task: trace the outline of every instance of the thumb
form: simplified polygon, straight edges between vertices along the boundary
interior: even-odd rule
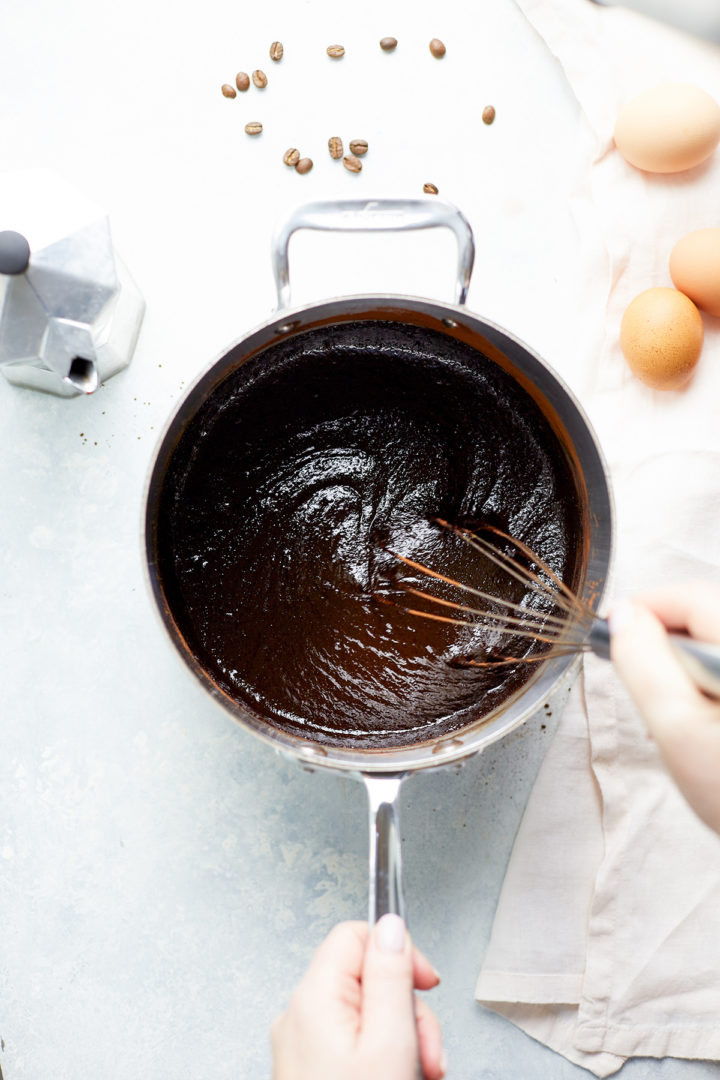
[[[677,660],[663,624],[650,610],[638,603],[624,600],[616,604],[610,614],[611,652],[613,662],[636,705],[645,718],[651,733],[661,741],[666,731],[684,727],[688,719],[707,703]]]
[[[717,778],[720,773],[720,708],[697,690],[676,660],[662,624],[651,611],[639,605],[622,602],[612,610],[610,620],[612,659],[638,708],[643,715],[673,778],[690,805],[704,822],[720,833],[720,801]]]
[[[363,1003],[361,1040],[367,1051],[386,1063],[387,1077],[414,1078],[417,1074],[418,1049],[413,996],[413,961],[411,941],[403,920],[396,914],[385,914],[373,928],[365,957],[362,980]]]

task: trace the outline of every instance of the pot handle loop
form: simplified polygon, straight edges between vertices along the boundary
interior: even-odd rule
[[[370,835],[369,854],[369,919],[371,926],[387,913],[399,914],[406,922],[406,913],[402,880],[401,845],[399,826],[398,797],[405,774],[374,775],[362,774],[368,795]]]
[[[458,265],[454,299],[457,304],[465,304],[474,262],[475,247],[472,229],[463,214],[452,204],[434,199],[381,198],[377,199],[350,199],[312,202],[298,206],[288,219],[276,228],[272,243],[272,261],[278,299],[277,310],[289,308],[291,297],[288,254],[290,237],[301,228],[328,231],[407,231],[441,226],[451,229],[455,235],[458,247]]]

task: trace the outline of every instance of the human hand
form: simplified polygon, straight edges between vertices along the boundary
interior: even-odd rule
[[[720,703],[709,698],[698,689],[680,665],[668,640],[666,630],[685,631],[693,637],[720,645],[720,586],[713,583],[697,582],[661,588],[618,603],[610,613],[611,649],[612,660],[655,740],[671,774],[688,802],[703,821],[720,833]]]
[[[274,1065],[272,1080],[418,1080],[418,1054],[426,1080],[441,1080],[446,1068],[439,1022],[424,1001],[413,996],[413,988],[425,990],[436,986],[440,979],[428,960],[413,946],[402,919],[395,915],[384,915],[371,932],[366,922],[345,922],[336,926],[317,950],[285,1013],[275,1020],[271,1034]]]

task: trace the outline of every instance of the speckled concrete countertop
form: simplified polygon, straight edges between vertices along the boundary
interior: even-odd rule
[[[6,0],[0,13],[3,168],[50,167],[109,210],[116,245],[148,302],[134,363],[90,398],[63,401],[0,383],[0,625],[2,662],[0,784],[0,1060],[5,1080],[201,1077],[268,1080],[268,1028],[323,935],[339,919],[364,916],[366,902],[366,810],[363,790],[350,779],[306,774],[234,726],[187,675],[162,634],[145,588],[140,531],[143,489],[156,439],[184,388],[207,363],[268,316],[274,303],[268,244],[275,219],[301,200],[351,194],[419,194],[428,180],[466,213],[476,233],[479,254],[468,305],[524,338],[572,381],[573,342],[603,315],[576,303],[579,238],[568,203],[584,128],[560,71],[509,0],[484,5],[412,3],[393,14],[378,0],[343,9],[325,0],[280,0],[271,7],[210,0],[203,5],[75,0],[70,5]],[[516,827],[563,701],[561,696],[515,733],[463,768],[413,777],[402,798],[406,887],[413,933],[444,976],[431,998],[445,1028],[451,1077],[572,1079],[586,1075],[473,1002],[473,989]],[[297,301],[367,290],[450,298],[454,263],[452,238],[419,233],[377,250],[375,238],[302,236],[292,242],[291,263]],[[625,1067],[627,1080],[718,1077],[716,1066],[640,1061]],[[331,134],[367,138],[372,146],[359,177],[329,159],[325,144]],[[269,72],[268,89],[223,99],[219,85],[258,66]],[[282,152],[293,144],[316,160],[304,178],[281,165]],[[433,61],[426,44],[436,34],[447,43],[445,60]],[[348,50],[341,66],[326,58],[325,46],[338,41]],[[396,54],[383,55],[376,42],[388,33],[401,40]],[[244,123],[257,118],[266,126],[258,141],[244,136]],[[286,45],[281,66],[266,56],[274,38]],[[487,103],[498,109],[492,128],[479,121]]]

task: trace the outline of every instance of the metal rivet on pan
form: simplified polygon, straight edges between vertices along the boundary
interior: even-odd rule
[[[456,321],[448,317],[442,319],[442,323],[449,328],[455,328],[459,325]]]
[[[432,750],[433,755],[442,754],[446,754],[464,745],[463,740],[456,737],[451,739],[438,742]]]
[[[327,757],[327,752],[322,746],[316,746],[304,745],[299,748],[299,754],[306,759],[314,759],[320,757]]]
[[[286,334],[290,332],[295,329],[299,325],[298,320],[294,320],[294,321],[287,323],[282,324],[275,327],[276,332],[282,334]]]

